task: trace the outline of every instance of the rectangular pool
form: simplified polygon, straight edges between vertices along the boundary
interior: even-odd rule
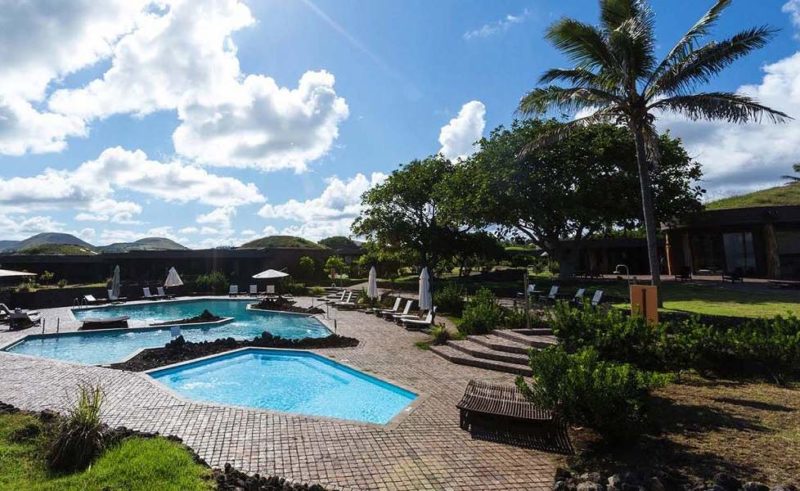
[[[247,304],[255,300],[200,299],[195,300],[164,301],[86,309],[75,309],[72,314],[80,320],[91,317],[102,318],[126,315],[132,320],[147,322],[160,322],[193,317],[207,310],[218,317],[233,317],[232,321],[225,324],[206,326],[182,326],[181,333],[187,341],[199,342],[231,337],[238,340],[252,339],[267,331],[276,336],[291,339],[327,337],[331,332],[315,317],[292,314],[252,311],[246,310]],[[4,350],[9,352],[92,365],[120,362],[143,348],[161,347],[171,340],[170,328],[148,328],[107,331],[86,331],[66,333],[55,335],[31,335]]]
[[[253,348],[237,351],[174,367],[149,372],[150,377],[190,400],[266,409],[315,416],[321,416],[380,424],[387,424],[418,397],[414,393],[316,354],[302,351]]]

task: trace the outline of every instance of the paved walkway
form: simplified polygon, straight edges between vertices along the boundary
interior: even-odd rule
[[[457,366],[414,346],[414,342],[425,339],[425,335],[404,330],[375,317],[356,312],[337,312],[338,333],[361,339],[359,347],[319,351],[324,354],[415,390],[423,396],[422,402],[396,426],[385,427],[281,413],[188,402],[175,397],[142,374],[51,361],[0,352],[0,400],[29,410],[60,409],[79,381],[100,381],[108,394],[103,416],[108,424],[179,436],[212,466],[221,466],[228,462],[248,472],[277,475],[298,481],[317,483],[336,489],[451,489],[514,490],[551,489],[556,457],[542,452],[473,439],[458,426],[456,405],[469,379],[511,383],[514,377],[477,368]],[[0,346],[18,338],[18,334],[0,331]],[[46,317],[69,315],[64,310],[42,311]],[[61,330],[73,330],[77,324],[62,321]]]

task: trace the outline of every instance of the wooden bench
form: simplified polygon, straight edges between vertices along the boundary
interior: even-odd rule
[[[522,393],[515,386],[497,385],[471,380],[468,384],[461,400],[456,406],[460,411],[460,425],[462,429],[469,431],[476,418],[482,416],[490,416],[494,422],[499,418],[506,419],[516,422],[545,422],[549,423],[553,421],[552,413],[536,406],[526,399]]]

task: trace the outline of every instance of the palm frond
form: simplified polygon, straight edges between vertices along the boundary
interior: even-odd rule
[[[687,95],[676,96],[660,100],[648,106],[648,110],[654,109],[682,114],[692,120],[721,120],[734,123],[762,122],[763,117],[774,123],[783,123],[793,118],[784,113],[760,104],[750,97],[739,94],[724,92],[710,92]]]
[[[729,65],[753,51],[765,46],[776,31],[768,27],[763,26],[741,32],[723,41],[711,43],[698,49],[692,51],[681,60],[664,71],[658,79],[652,81],[645,94],[646,98],[651,99],[663,94],[680,95],[700,84],[707,83]]]
[[[732,0],[718,0],[707,12],[707,13],[696,22],[673,47],[659,65],[654,71],[651,81],[659,79],[666,70],[678,61],[686,57],[696,46],[697,41],[708,35],[711,29],[716,23],[722,13],[732,2]]]
[[[653,31],[653,20],[649,10],[636,17],[632,17],[621,23],[616,30],[609,33],[609,49],[621,67],[624,74],[626,86],[635,87],[634,82],[648,77],[652,71],[656,61],[654,53],[655,49],[655,39]]]
[[[600,13],[602,25],[608,31],[612,31],[618,28],[624,22],[637,15],[643,6],[641,0],[602,0],[600,3]]]
[[[547,131],[539,135],[527,145],[521,151],[517,158],[523,158],[536,149],[548,146],[559,142],[566,138],[577,129],[595,124],[601,123],[616,122],[620,115],[612,108],[604,108],[596,111],[590,115],[575,119],[567,123],[560,125],[555,130]]]
[[[536,115],[544,113],[551,108],[559,108],[569,112],[621,103],[622,101],[617,95],[598,89],[582,87],[561,88],[555,85],[542,88],[536,88],[526,94],[519,103],[518,110],[522,115]]]
[[[594,68],[601,67],[608,69],[615,66],[614,60],[608,49],[605,38],[602,32],[593,26],[568,18],[556,22],[548,28],[545,36],[554,46],[565,54],[581,68]]]

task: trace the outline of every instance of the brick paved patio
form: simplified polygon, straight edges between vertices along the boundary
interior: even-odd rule
[[[392,428],[294,415],[189,402],[174,397],[141,374],[43,360],[0,352],[0,400],[29,410],[59,409],[79,381],[101,381],[108,395],[103,418],[112,426],[123,425],[142,431],[155,431],[180,437],[213,467],[230,462],[244,471],[278,475],[298,481],[317,483],[337,489],[471,489],[527,490],[551,488],[556,458],[546,453],[473,439],[459,427],[455,406],[470,378],[511,384],[513,376],[470,367],[454,365],[433,354],[416,348],[413,343],[426,338],[424,334],[408,332],[380,319],[357,312],[338,312],[338,332],[361,339],[359,347],[318,351],[323,354],[411,388],[425,397],[413,412]],[[55,316],[62,317],[61,331],[76,329],[77,323],[62,320],[69,314],[64,308],[45,311],[48,332],[55,330]],[[26,334],[41,331],[37,327],[18,334],[0,330],[0,347]]]

